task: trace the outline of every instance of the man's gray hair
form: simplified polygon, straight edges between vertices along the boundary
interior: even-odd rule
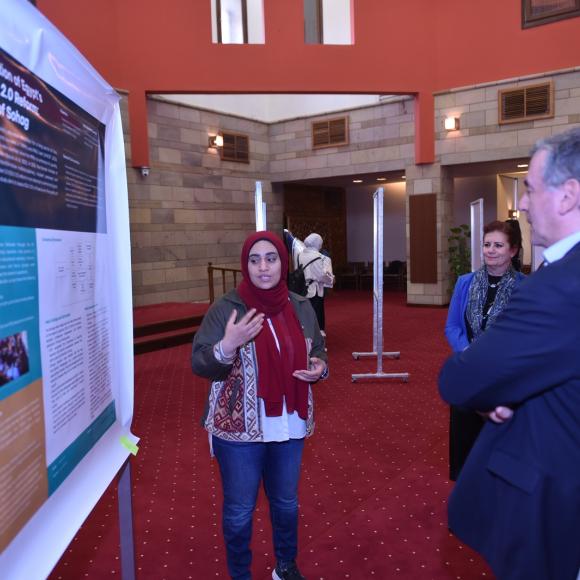
[[[580,181],[580,128],[575,128],[563,133],[546,138],[537,142],[530,153],[532,155],[540,151],[546,151],[547,155],[544,170],[543,180],[546,185],[550,187],[556,187],[561,185],[569,179],[575,179]]]

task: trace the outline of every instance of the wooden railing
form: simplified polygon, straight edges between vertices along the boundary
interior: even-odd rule
[[[214,267],[210,261],[208,264],[208,274],[209,296],[209,300],[210,304],[214,302],[215,297],[214,278],[214,271],[221,272],[222,286],[222,291],[224,295],[228,291],[226,275],[228,273],[232,273],[233,277],[233,284],[230,289],[237,286],[237,275],[242,273],[240,269],[215,266]]]

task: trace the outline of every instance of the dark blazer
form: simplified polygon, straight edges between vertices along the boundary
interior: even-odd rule
[[[450,404],[477,410],[490,410],[499,405],[508,405],[516,410],[512,419],[500,426],[488,420],[471,452],[450,498],[449,509],[449,526],[458,537],[483,555],[500,580],[576,580],[580,565],[580,243],[563,258],[540,270],[523,282],[514,292],[510,303],[493,325],[468,349],[449,358],[440,372],[439,385],[442,398]]]

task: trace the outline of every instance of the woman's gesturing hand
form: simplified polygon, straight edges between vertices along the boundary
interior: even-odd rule
[[[221,342],[223,352],[225,356],[233,356],[237,348],[254,339],[262,329],[264,318],[264,313],[257,313],[256,309],[252,307],[236,324],[235,320],[238,312],[234,309],[229,318],[226,325],[224,336]]]
[[[326,368],[326,363],[322,359],[315,357],[311,357],[309,360],[309,370],[297,370],[293,372],[293,376],[298,379],[306,382],[311,383],[316,382],[320,377]]]

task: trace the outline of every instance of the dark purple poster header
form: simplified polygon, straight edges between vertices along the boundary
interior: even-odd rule
[[[42,81],[0,48],[0,225],[88,232],[106,232],[106,212],[104,182],[104,148],[105,126],[58,91]]]

